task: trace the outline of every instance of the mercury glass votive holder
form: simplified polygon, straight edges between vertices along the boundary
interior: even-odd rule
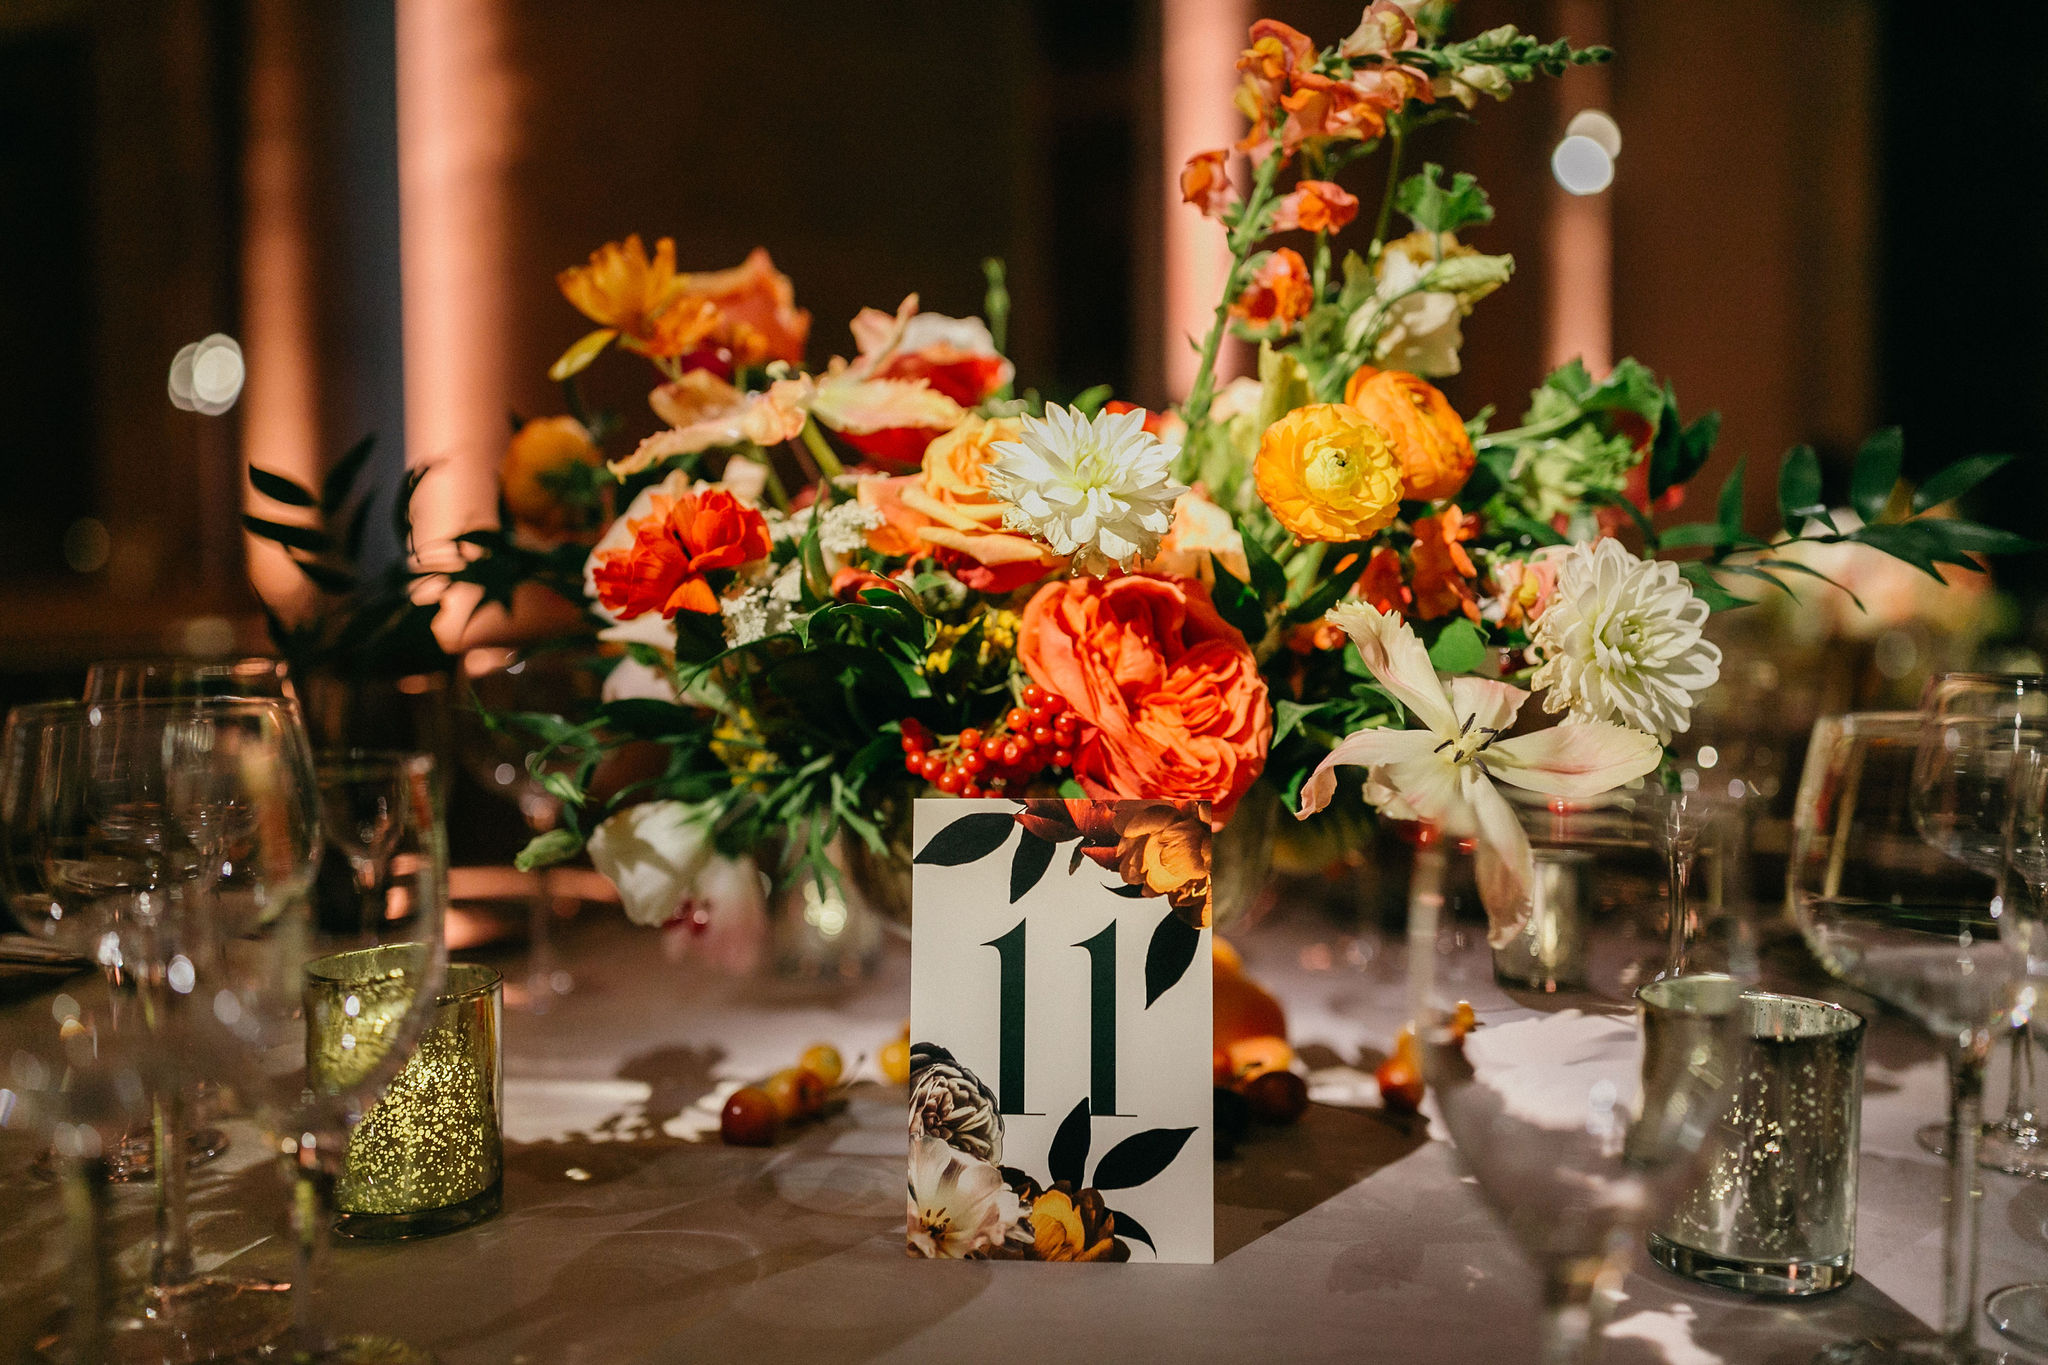
[[[1587,879],[1594,859],[1584,850],[1539,847],[1532,849],[1535,873],[1531,888],[1531,911],[1522,927],[1510,941],[1492,952],[1496,982],[1506,987],[1551,993],[1584,988],[1587,980]]]
[[[483,965],[450,963],[434,1015],[422,1033],[413,1056],[349,1135],[344,1163],[334,1190],[335,1231],[357,1239],[392,1240],[439,1235],[485,1220],[501,1210],[503,1158],[502,981],[498,972]],[[341,1048],[322,1033],[362,1024],[339,1008],[321,1008],[320,995],[344,996],[354,989],[344,964],[361,957],[368,980],[379,948],[324,958],[308,974],[309,1069],[317,1089],[324,1058],[343,1056]]]
[[[1652,1258],[1675,1273],[1720,1287],[1758,1295],[1797,1297],[1838,1289],[1853,1277],[1864,1019],[1844,1007],[1811,999],[1751,990],[1743,996],[1749,1026],[1731,1065],[1732,1102],[1703,1149],[1703,1171],[1647,1240]]]

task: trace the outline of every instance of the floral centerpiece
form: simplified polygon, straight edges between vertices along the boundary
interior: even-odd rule
[[[532,763],[566,804],[563,823],[525,850],[529,867],[589,853],[643,922],[696,913],[698,888],[758,886],[753,863],[774,877],[838,877],[847,850],[900,859],[902,818],[915,795],[1093,796],[1206,801],[1219,828],[1260,788],[1308,815],[1337,801],[1346,764],[1363,771],[1348,810],[1428,823],[1474,845],[1497,933],[1512,929],[1526,903],[1527,845],[1505,790],[1580,801],[1651,775],[1720,665],[1702,630],[1709,613],[1819,568],[1792,544],[1861,544],[1935,575],[2013,539],[1935,510],[1991,469],[1981,460],[1914,493],[1902,483],[1898,432],[1871,437],[1848,475],[1855,522],[1834,520],[1817,455],[1801,447],[1781,462],[1779,529],[1745,529],[1739,464],[1704,519],[1656,530],[1649,515],[1686,502],[1716,440],[1717,417],[1681,418],[1673,388],[1632,359],[1599,376],[1575,361],[1542,378],[1517,422],[1457,411],[1431,380],[1458,372],[1467,323],[1515,266],[1477,244],[1494,212],[1471,175],[1406,164],[1406,139],[1536,78],[1610,55],[1501,28],[1453,39],[1445,0],[1377,0],[1335,46],[1262,19],[1239,60],[1243,140],[1193,157],[1180,177],[1184,200],[1226,234],[1232,261],[1192,390],[1176,410],[1146,411],[1096,389],[1060,403],[1019,384],[1004,349],[1008,302],[1000,266],[990,262],[985,318],[941,317],[910,298],[852,319],[852,354],[807,366],[810,320],[764,250],[726,272],[678,271],[671,241],[610,243],[558,277],[563,296],[595,325],[554,363],[570,412],[521,426],[504,461],[505,528],[472,534],[466,578],[496,601],[538,578],[586,607],[607,676],[603,704],[587,717],[524,717],[538,738]],[[661,431],[610,452],[577,398],[578,372],[619,351],[652,365]],[[1218,349],[1231,332],[1258,345],[1257,376],[1217,383]],[[660,760],[608,781],[608,762],[651,742]],[[1346,174],[1369,159],[1376,203],[1364,215]]]

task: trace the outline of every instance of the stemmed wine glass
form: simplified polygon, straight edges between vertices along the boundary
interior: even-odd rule
[[[405,805],[412,773],[409,754],[392,751],[351,750],[321,753],[317,766],[325,835],[349,861],[363,917],[372,919],[393,857],[406,828]]]
[[[560,823],[561,801],[528,762],[534,733],[520,722],[532,715],[554,721],[586,711],[598,700],[596,681],[561,653],[479,649],[466,655],[461,672],[468,704],[458,709],[458,735],[463,762],[481,785],[515,802],[531,833],[543,834]],[[521,1003],[535,1013],[545,1012],[555,999],[573,990],[572,976],[560,967],[551,939],[554,903],[548,870],[537,870],[529,910],[527,977]]]
[[[1994,1030],[2011,1006],[2024,969],[2024,938],[2002,914],[1996,876],[1944,855],[1924,837],[1917,809],[1934,811],[1936,821],[1967,818],[1973,796],[1915,800],[1915,789],[1961,748],[2006,746],[2008,761],[2018,730],[1987,725],[1968,730],[1899,711],[1827,717],[1815,725],[1795,807],[1787,890],[1805,940],[1828,972],[1899,1009],[1945,1046],[1949,1071],[1948,1178],[1944,1204],[1941,1325],[1938,1340],[1841,1343],[1816,1358],[1830,1365],[1883,1365],[1904,1361],[1978,1365],[2004,1359],[1975,1346],[1978,1204],[1977,1156],[1983,1077]]]
[[[1725,811],[1726,799],[1698,786],[1673,790],[1652,790],[1637,798],[1637,809],[1646,822],[1653,846],[1665,856],[1667,884],[1668,938],[1666,961],[1655,980],[1688,975],[1688,954],[1696,927],[1688,892],[1702,840],[1712,822]]]
[[[1949,857],[1994,876],[2002,869],[2008,815],[2008,770],[2015,756],[2012,744],[1979,743],[1988,728],[2007,740],[2014,721],[2033,733],[2048,731],[2048,680],[2038,676],[1954,672],[1930,679],[1922,698],[1921,713],[1953,737],[1915,792],[1915,813],[1922,835]],[[2034,1075],[2031,1026],[2023,1014],[2016,1017],[2008,1040],[2012,1067],[2004,1115],[1984,1125],[1978,1158],[1981,1165],[2019,1175],[2048,1178],[2048,1145],[2034,1110]],[[1932,1123],[1915,1134],[1921,1146],[1937,1155],[1945,1155],[1946,1125]]]
[[[1640,964],[1623,943],[1596,943],[1587,955],[1586,983],[1546,996],[1544,1010],[1487,1011],[1475,1021],[1460,1006],[1457,964],[1444,959],[1436,930],[1443,903],[1444,841],[1432,832],[1421,841],[1412,873],[1408,949],[1412,1011],[1427,1081],[1463,1164],[1542,1278],[1541,1359],[1548,1365],[1587,1365],[1596,1360],[1613,1289],[1648,1230],[1676,1200],[1697,1163],[1693,1160],[1729,1097],[1725,1074],[1743,1025],[1742,982],[1730,974],[1701,972],[1652,982],[1637,993],[1631,988]]]
[[[251,840],[244,807],[229,799],[204,799],[193,789],[194,753],[206,751],[220,730],[253,725],[279,731],[296,717],[280,702],[194,697],[105,703],[64,702],[18,708],[10,714],[4,738],[6,869],[19,904],[42,907],[44,932],[77,947],[101,965],[110,997],[109,1016],[120,1027],[141,1026],[149,1100],[160,1153],[184,1151],[194,1083],[202,1077],[177,1021],[199,987],[192,915],[226,878],[257,879],[266,896],[291,895],[296,874],[269,878],[263,861],[242,859],[239,849]],[[263,1280],[195,1272],[187,1216],[187,1162],[157,1162],[158,1200],[153,1252],[144,1291],[98,1324],[99,1350],[108,1360],[195,1361],[261,1345],[282,1329],[282,1286]],[[276,843],[290,828],[274,822],[256,832],[264,843]],[[77,1304],[73,1315],[97,1309]]]

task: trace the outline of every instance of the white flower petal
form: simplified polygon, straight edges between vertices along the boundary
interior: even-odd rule
[[[1479,757],[1492,777],[1528,790],[1571,799],[1585,799],[1637,780],[1655,770],[1662,758],[1662,746],[1649,735],[1617,725],[1595,722],[1569,723],[1496,743]]]
[[[1348,602],[1332,609],[1325,618],[1349,635],[1373,676],[1430,730],[1443,739],[1456,735],[1458,720],[1424,648],[1408,624],[1396,614],[1383,613],[1364,602]]]
[[[1336,784],[1334,769],[1339,765],[1373,766],[1427,754],[1437,741],[1428,730],[1366,729],[1356,732],[1340,742],[1318,766],[1303,785],[1297,818],[1303,818],[1324,808],[1334,793]]]

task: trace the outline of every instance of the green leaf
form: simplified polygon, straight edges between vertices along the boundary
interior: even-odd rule
[[[1738,459],[1722,488],[1717,501],[1717,520],[1731,539],[1740,533],[1743,521],[1745,457]]]
[[[1429,650],[1430,662],[1439,672],[1453,674],[1469,673],[1485,660],[1486,646],[1480,632],[1467,620],[1458,617],[1445,626]]]
[[[613,328],[598,328],[581,337],[553,363],[548,372],[549,378],[558,382],[567,380],[589,366],[619,334]]]
[[[1965,458],[1946,467],[1927,480],[1915,493],[1912,504],[1914,512],[1924,511],[1960,497],[2007,464],[2014,457],[2006,454],[1984,454]]]
[[[1285,571],[1255,534],[1247,532],[1241,536],[1251,577],[1251,584],[1262,601],[1278,603],[1284,601],[1288,587]]]
[[[324,515],[330,518],[337,514],[353,492],[355,481],[371,456],[376,442],[375,434],[367,434],[360,439],[344,453],[329,470],[322,484],[320,504]]]
[[[1955,551],[1983,554],[2015,554],[2036,551],[2042,548],[2040,542],[2012,532],[1961,519],[1927,518],[1915,522],[1934,532],[1947,547]]]
[[[566,805],[579,807],[585,803],[586,795],[576,781],[566,773],[557,771],[548,771],[541,776],[541,784],[544,789]]]
[[[1265,611],[1257,593],[1248,583],[1238,579],[1218,563],[1212,600],[1222,618],[1246,638],[1247,643],[1255,646],[1263,639],[1266,629]],[[1248,535],[1245,540],[1248,547],[1253,541]]]
[[[1059,786],[1057,793],[1060,797],[1070,799],[1086,799],[1088,794],[1078,781],[1070,777],[1062,780]]]
[[[1114,394],[1114,387],[1105,383],[1084,390],[1072,400],[1071,407],[1087,416],[1093,417]]]
[[[245,529],[257,536],[289,548],[317,555],[326,553],[330,547],[330,541],[324,533],[314,528],[276,522],[245,513],[241,519]]]
[[[1706,603],[1710,611],[1720,611],[1750,605],[1749,600],[1736,595],[1723,587],[1716,576],[1714,566],[1705,561],[1693,561],[1680,566],[1680,574],[1691,586],[1695,594]]]
[[[1405,179],[1397,189],[1395,206],[1421,230],[1435,233],[1454,232],[1464,227],[1492,221],[1494,213],[1486,195],[1470,173],[1456,172],[1448,186],[1439,183],[1444,169],[1435,163],[1426,163],[1422,171]]]
[[[1826,574],[1807,565],[1792,560],[1773,558],[1762,561],[1771,571],[1795,573],[1817,579],[1844,592],[1860,611],[1867,610],[1860,598],[1844,585]]]
[[[290,479],[252,464],[248,470],[249,481],[259,492],[279,502],[295,507],[308,508],[317,506],[317,500],[312,493]]]
[[[580,853],[584,846],[582,838],[571,830],[558,828],[541,833],[531,839],[515,858],[515,867],[522,872],[531,871],[564,862]]]
[[[1717,547],[1731,543],[1725,528],[1717,522],[1692,522],[1668,527],[1658,536],[1658,543],[1661,549],[1672,549],[1702,547]]]
[[[1323,703],[1309,704],[1280,698],[1275,704],[1276,714],[1275,726],[1270,748],[1278,748],[1304,719],[1320,709]]]
[[[1903,437],[1901,428],[1895,426],[1882,429],[1868,437],[1858,452],[1852,471],[1850,497],[1851,505],[1866,524],[1879,520],[1901,475],[1903,463]]]
[[[1711,454],[1719,435],[1720,417],[1717,412],[1710,412],[1682,426],[1674,389],[1668,383],[1663,389],[1650,460],[1649,493],[1653,503],[1672,487],[1684,484],[1697,474]]]
[[[1778,487],[1778,502],[1782,523],[1787,534],[1797,536],[1804,521],[1827,511],[1822,497],[1822,475],[1817,453],[1809,446],[1800,444],[1787,453],[1781,465]]]
[[[1258,369],[1261,386],[1261,398],[1258,416],[1258,429],[1261,433],[1271,424],[1295,409],[1311,404],[1315,397],[1306,367],[1292,352],[1274,350],[1269,342],[1261,342]]]

